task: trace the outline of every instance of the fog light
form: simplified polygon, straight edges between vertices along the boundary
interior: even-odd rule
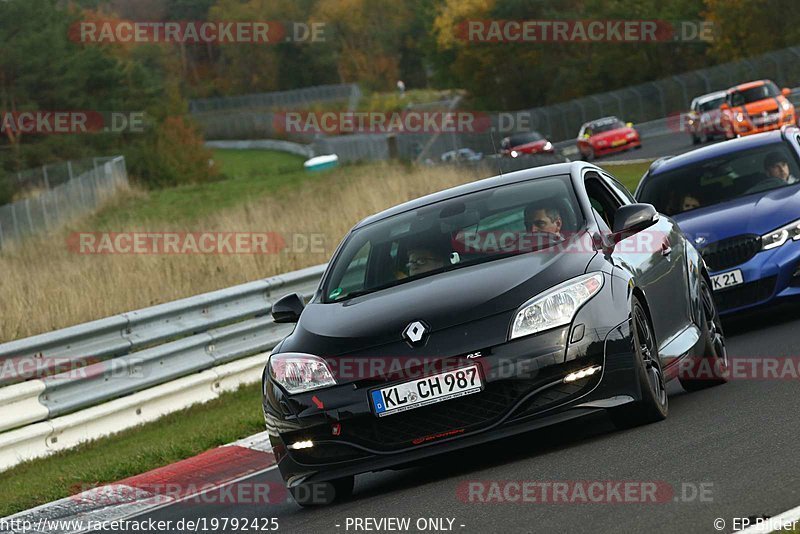
[[[313,442],[310,440],[305,440],[307,441],[302,441],[296,442],[288,446],[289,449],[296,450],[309,448],[313,447]]]
[[[601,370],[601,366],[593,366],[568,374],[565,378],[564,376],[563,382],[568,383],[576,381],[585,378],[594,374]]]
[[[798,264],[798,266],[792,277],[790,281],[790,285],[793,287],[800,287],[800,264]]]

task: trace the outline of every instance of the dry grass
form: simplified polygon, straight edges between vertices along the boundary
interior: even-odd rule
[[[296,234],[323,234],[325,252],[317,253],[284,251],[265,255],[232,254],[224,255],[79,255],[67,249],[66,238],[72,231],[94,231],[86,226],[87,222],[77,223],[60,234],[34,239],[0,253],[0,342],[28,336],[293,270],[325,262],[350,227],[364,217],[401,202],[474,179],[474,173],[450,168],[411,168],[385,164],[338,169],[323,179],[221,211],[189,225],[175,226],[142,222],[134,226],[126,222],[123,227],[103,224],[119,231],[182,231],[277,232],[285,236]],[[145,192],[127,191],[118,204]]]

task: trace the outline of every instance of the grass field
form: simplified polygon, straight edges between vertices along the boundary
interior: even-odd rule
[[[650,162],[626,164],[602,163],[602,162],[597,165],[608,171],[618,179],[633,193],[635,190],[641,178],[650,166]]]
[[[225,181],[161,191],[127,191],[94,217],[88,218],[57,234],[30,240],[0,253],[0,318],[0,342],[11,340],[250,281],[325,262],[350,227],[360,219],[394,204],[474,179],[474,174],[447,168],[417,168],[394,164],[355,165],[320,173],[269,173],[259,160],[270,155],[251,154],[227,156],[234,171],[229,171],[224,160],[221,170],[234,175]],[[319,250],[300,249],[289,246],[273,254],[78,254],[67,247],[67,238],[75,232],[271,232],[287,243],[320,236],[324,244]]]
[[[82,445],[75,449],[61,452],[53,456],[24,463],[0,474],[0,518],[41,504],[69,496],[91,487],[113,482],[193,456],[205,451],[250,436],[265,429],[260,404],[260,384],[240,388],[237,392],[225,393],[213,401],[165,416],[157,421]]]
[[[86,221],[87,226],[98,229],[111,229],[144,222],[190,222],[275,192],[280,189],[295,187],[321,177],[320,173],[307,173],[302,166],[304,158],[286,153],[258,150],[220,150],[214,150],[214,159],[224,173],[224,179],[211,183],[190,185],[126,195],[94,217]]]

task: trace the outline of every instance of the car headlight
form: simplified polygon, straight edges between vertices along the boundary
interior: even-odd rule
[[[269,361],[270,376],[290,394],[296,394],[334,385],[336,382],[327,363],[321,358],[313,355],[300,353],[282,353],[271,355]]]
[[[514,158],[518,157],[519,153],[515,150],[513,150],[510,152],[510,156],[513,158]]]
[[[601,146],[606,146],[608,145],[608,141],[604,140],[598,140],[597,143],[597,145],[603,147]]]
[[[790,102],[788,101],[783,101],[782,104],[781,104],[784,111],[788,111],[790,110],[792,106]]]
[[[626,134],[627,139],[634,139],[636,136],[637,135],[633,132],[629,132],[631,133]]]
[[[545,151],[549,151],[553,149],[553,146],[551,142],[547,141],[543,147],[544,152]]]
[[[800,240],[800,220],[796,221],[767,234],[761,237],[762,245],[762,250],[770,250],[781,246],[790,240]]]
[[[575,278],[559,285],[527,301],[517,312],[513,322],[509,339],[513,339],[533,334],[553,328],[569,324],[573,319],[578,310],[602,288],[604,281],[602,273],[593,273]]]
[[[744,122],[744,114],[740,112],[736,114],[736,120],[739,122]]]

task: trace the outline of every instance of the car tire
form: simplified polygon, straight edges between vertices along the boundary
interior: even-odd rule
[[[700,138],[694,134],[691,135],[693,145],[697,145],[700,144]]]
[[[704,341],[703,357],[688,360],[689,365],[682,365],[678,378],[683,388],[688,392],[696,391],[723,384],[727,382],[728,368],[727,352],[720,317],[713,299],[713,293],[706,279],[702,278],[700,285],[702,307],[701,330]]]
[[[350,476],[323,483],[323,482],[304,484],[289,488],[290,493],[299,506],[306,507],[325,506],[337,501],[344,500],[352,495],[354,486],[354,476]]]
[[[668,398],[666,390],[666,384],[658,353],[658,346],[649,317],[639,299],[634,296],[632,304],[631,317],[631,329],[636,375],[641,392],[641,400],[612,409],[609,413],[612,421],[617,428],[624,429],[660,421],[666,418],[668,414]]]
[[[586,153],[582,153],[582,159],[585,161],[589,162],[594,160],[595,158],[595,152],[592,146],[588,147],[588,151]]]

